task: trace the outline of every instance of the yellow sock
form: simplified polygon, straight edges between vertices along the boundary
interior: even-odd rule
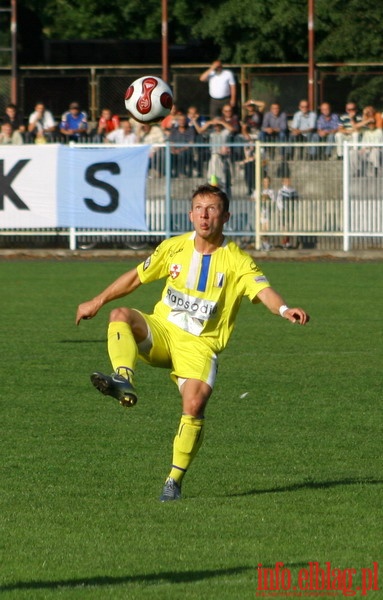
[[[176,480],[176,482],[180,484],[187,470],[202,444],[204,431],[204,419],[195,417],[188,415],[182,415],[178,431],[174,439],[173,448],[173,462],[171,471],[169,476]]]
[[[132,333],[130,325],[125,322],[116,322],[109,322],[108,333],[108,349],[109,355],[114,371],[118,372],[119,367],[124,367],[134,371],[138,354],[138,350],[137,345]],[[124,372],[120,373],[125,376]]]

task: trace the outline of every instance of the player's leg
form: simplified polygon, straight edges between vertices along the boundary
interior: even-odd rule
[[[177,381],[182,399],[182,414],[177,433],[174,439],[172,465],[171,470],[164,486],[161,501],[174,500],[179,499],[181,486],[183,479],[198,451],[203,441],[204,429],[204,415],[206,406],[213,390],[217,372],[218,358],[211,348],[200,338],[191,336],[184,332],[175,335],[173,330],[171,352],[173,363],[172,377]]]
[[[142,342],[148,337],[148,328],[144,317],[137,311],[127,308],[117,308],[111,311],[108,332],[108,352],[114,371],[111,376],[98,372],[93,373],[91,377],[91,381],[96,388],[104,394],[114,397],[124,406],[133,406],[137,401],[137,395],[133,383],[134,371],[138,354],[137,344]]]
[[[183,410],[178,430],[173,443],[173,457],[171,470],[165,484],[160,501],[176,500],[181,498],[181,485],[183,478],[197,453],[202,443],[204,435],[204,414],[205,408],[212,391],[210,385],[201,380],[193,379],[186,379],[181,385],[180,390],[182,398]]]

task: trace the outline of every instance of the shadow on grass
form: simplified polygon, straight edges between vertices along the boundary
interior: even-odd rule
[[[304,482],[278,487],[263,489],[253,489],[233,494],[226,494],[230,497],[236,497],[266,494],[272,493],[293,492],[304,489],[326,489],[339,486],[362,485],[378,485],[383,483],[383,480],[381,480],[370,478],[345,478],[345,479],[326,481],[321,481],[317,482],[312,480]]]
[[[66,579],[51,581],[21,581],[6,585],[0,586],[0,591],[29,590],[46,589],[87,587],[96,586],[108,586],[130,584],[150,583],[154,584],[163,581],[174,584],[181,583],[192,583],[197,581],[219,577],[235,576],[250,570],[255,571],[255,567],[251,566],[238,566],[240,567],[212,570],[188,571],[184,572],[165,572],[128,576],[117,577],[109,576],[98,576],[86,578],[70,579]]]

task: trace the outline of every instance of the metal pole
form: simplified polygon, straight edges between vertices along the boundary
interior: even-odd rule
[[[315,4],[315,0],[308,0],[308,101],[310,110],[314,110],[315,106],[315,74],[314,51],[314,22]]]
[[[11,102],[17,105],[17,0],[11,0],[11,57],[12,55],[11,64]]]
[[[161,29],[162,41],[162,79],[166,82],[170,81],[169,80],[168,53],[168,9],[167,0],[162,0],[162,25]]]

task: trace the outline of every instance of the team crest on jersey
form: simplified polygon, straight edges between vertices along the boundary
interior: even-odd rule
[[[182,265],[178,264],[171,264],[170,269],[170,276],[174,279],[176,279],[179,275],[181,271],[182,267]]]

